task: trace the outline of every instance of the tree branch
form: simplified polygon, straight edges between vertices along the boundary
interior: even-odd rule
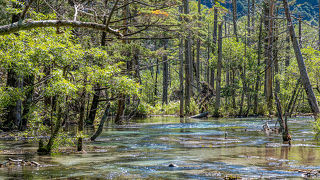
[[[41,27],[74,27],[85,28],[94,29],[102,31],[106,31],[119,37],[123,37],[123,36],[118,30],[112,29],[108,27],[105,25],[96,23],[88,22],[75,21],[65,20],[44,20],[42,21],[25,21],[21,23],[17,22],[12,24],[1,26],[0,27],[0,35],[5,35],[17,32],[23,30],[28,30]]]
[[[109,27],[110,21],[113,14],[116,8],[119,1],[120,0],[116,0],[116,1],[109,15],[106,25],[106,27]]]
[[[29,8],[34,0],[30,0],[29,2],[25,7],[25,8],[22,13],[20,18],[23,20],[24,19],[27,12]]]

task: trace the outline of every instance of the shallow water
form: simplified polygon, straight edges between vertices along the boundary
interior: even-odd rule
[[[97,148],[99,152],[82,154],[64,154],[49,156],[39,156],[35,153],[36,149],[36,144],[14,141],[0,141],[0,147],[2,151],[13,149],[18,149],[19,154],[12,154],[0,155],[0,160],[5,161],[10,157],[16,159],[34,160],[48,166],[42,167],[26,167],[0,168],[0,179],[14,179],[18,178],[27,179],[73,178],[78,179],[138,179],[142,178],[157,179],[221,179],[229,175],[245,178],[303,178],[304,174],[297,169],[320,169],[320,146],[313,138],[312,126],[313,118],[297,118],[289,120],[290,132],[293,138],[292,147],[282,143],[281,136],[277,135],[267,136],[261,131],[262,127],[266,120],[250,118],[246,119],[207,119],[203,120],[191,119],[182,119],[170,117],[155,117],[137,121],[126,126],[108,125],[96,142],[85,144]],[[167,167],[171,163],[175,164],[179,167]]]

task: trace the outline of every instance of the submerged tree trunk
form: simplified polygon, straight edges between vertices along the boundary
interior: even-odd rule
[[[283,0],[284,10],[285,8],[285,14],[287,19],[287,23],[290,35],[294,50],[298,65],[302,82],[305,90],[308,97],[308,101],[313,113],[316,118],[318,114],[319,113],[319,109],[318,105],[317,100],[313,91],[312,87],[306,68],[302,54],[297,40],[296,37],[293,25],[291,18],[290,12],[289,11],[288,2],[287,0]]]
[[[288,130],[287,119],[287,118],[286,116],[284,120],[283,116],[282,109],[280,101],[277,95],[277,93],[275,93],[275,96],[277,108],[278,114],[278,118],[280,122],[281,131],[282,133],[282,137],[284,142],[288,142],[291,146],[291,137]]]

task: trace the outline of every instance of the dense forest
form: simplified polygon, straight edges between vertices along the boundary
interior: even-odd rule
[[[101,132],[105,122],[111,118],[115,124],[125,124],[134,118],[146,117],[150,115],[176,115],[182,117],[197,115],[196,117],[208,116],[221,117],[246,117],[253,116],[278,117],[285,141],[291,140],[286,123],[287,118],[299,114],[317,115],[319,111],[317,101],[320,97],[319,52],[320,38],[317,1],[279,1],[275,0],[219,1],[167,0],[168,1],[138,0],[74,0],[62,1],[30,0],[26,1],[12,0],[0,0],[0,103],[1,131],[6,132],[21,132],[25,135],[38,137],[51,135],[48,139],[39,139],[39,152],[50,153],[58,139],[62,140],[67,132],[64,127],[74,123],[79,127],[76,134],[78,151],[82,150],[84,137],[88,136],[83,129],[87,127],[98,126],[97,131],[90,135],[93,141]]]

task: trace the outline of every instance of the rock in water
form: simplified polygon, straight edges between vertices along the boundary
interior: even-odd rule
[[[167,166],[169,167],[179,167],[175,164],[172,163]]]

